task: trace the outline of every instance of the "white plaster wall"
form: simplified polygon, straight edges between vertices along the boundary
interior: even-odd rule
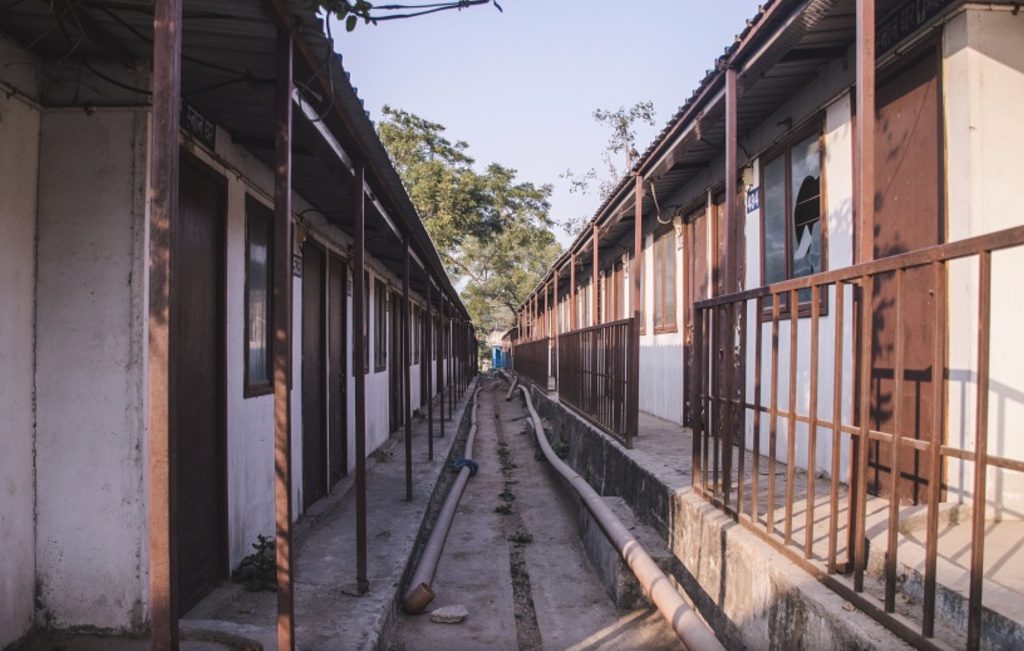
[[[961,12],[947,24],[943,36],[943,93],[947,163],[948,241],[952,241],[1024,224],[1024,214],[1020,207],[1019,159],[1024,127],[1020,119],[1021,99],[1024,95],[1024,16],[1002,8],[973,8]],[[1024,304],[1019,299],[1019,279],[1024,268],[1024,251],[1017,249],[992,255],[991,365],[990,370],[988,454],[1024,459],[1024,348],[1019,345],[1020,323],[1024,322]],[[978,278],[979,266],[974,259],[949,266],[948,405],[947,444],[971,451],[975,450],[977,374]],[[1024,518],[1024,474],[989,468],[986,501],[992,518]],[[974,464],[951,459],[946,466],[951,498],[968,502],[973,496]]]
[[[145,113],[127,110],[55,111],[44,113],[41,131],[38,228],[37,329],[37,560],[39,621],[57,627],[89,626],[104,629],[140,631],[145,621],[146,585],[146,536],[144,464],[145,387],[145,206],[147,119]]]
[[[0,424],[0,577],[0,648],[12,643],[30,630],[33,619],[35,583],[34,462],[34,335],[35,249],[40,111],[34,101],[38,91],[36,62],[7,41],[0,39],[0,126]],[[28,99],[6,93],[13,86],[30,95]]]
[[[642,260],[644,277],[645,333],[640,339],[640,383],[639,410],[681,425],[683,421],[684,371],[683,332],[683,253],[674,245],[676,280],[676,332],[655,334],[653,326],[654,314],[654,286],[653,234],[646,234],[643,241],[644,253]]]
[[[824,176],[828,269],[840,269],[853,263],[852,164],[853,134],[851,120],[851,97],[845,92],[829,104],[825,111],[824,140]],[[835,291],[833,286],[829,291],[828,314],[819,318],[819,351],[817,409],[818,418],[831,424],[833,414],[833,380],[835,365],[834,349],[836,332]],[[807,424],[795,423],[795,466],[807,469],[810,457],[814,459],[815,470],[831,472],[833,437],[830,427],[819,427],[814,455],[809,457]],[[810,354],[811,318],[800,318],[798,322],[798,349],[796,375],[796,408],[799,415],[809,415],[811,366]],[[843,405],[844,420],[849,424],[852,413],[852,290],[846,287],[844,301],[842,373],[843,393],[847,398]],[[760,250],[761,232],[760,211],[746,214],[745,226],[746,248],[746,287],[762,287]],[[786,319],[779,324],[778,372],[778,405],[780,409],[789,409],[791,323]],[[760,324],[762,340],[761,405],[771,405],[771,322]],[[754,400],[756,375],[755,360],[756,328],[748,328],[747,343],[746,395],[749,402]],[[776,459],[787,460],[789,426],[787,418],[780,416],[777,420]],[[767,455],[769,451],[770,417],[762,413],[760,428],[760,453]],[[844,481],[848,478],[849,436],[841,437],[840,479]],[[753,450],[754,411],[748,409],[746,421],[746,447]],[[747,308],[748,324],[757,323],[756,302],[749,302]],[[754,184],[760,186],[760,164],[754,166]],[[812,104],[807,98],[796,98],[798,105]]]

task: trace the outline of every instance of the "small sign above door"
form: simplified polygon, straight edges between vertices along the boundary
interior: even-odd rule
[[[181,102],[180,121],[180,126],[211,151],[215,151],[216,133],[216,126],[213,122],[203,115],[186,99],[182,98]]]

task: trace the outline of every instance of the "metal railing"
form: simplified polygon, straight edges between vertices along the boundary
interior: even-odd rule
[[[994,252],[1024,245],[1023,226],[695,303],[687,420],[693,429],[693,489],[763,538],[841,595],[917,647],[934,648],[940,502],[958,500],[970,507],[969,587],[967,593],[967,648],[980,648],[983,622],[982,591],[986,526],[991,503],[1003,499],[988,481],[989,472],[1024,473],[1024,461],[989,453],[989,392]],[[953,312],[947,303],[955,286],[958,301],[967,293],[976,324],[962,325],[966,311],[957,309],[959,327],[977,337],[971,346],[957,339],[959,348],[968,350],[975,369],[956,399],[966,406],[958,425],[964,433],[947,438],[949,385],[954,382],[948,349]],[[896,608],[898,552],[904,553],[908,516],[924,511],[922,531],[915,530],[916,543],[923,547],[923,597],[913,608]],[[879,594],[867,594],[869,539],[881,558]],[[957,464],[956,477],[946,464]]]
[[[512,364],[513,370],[533,382],[537,387],[546,392],[548,388],[549,372],[549,351],[550,341],[547,337],[534,340],[513,343]]]
[[[619,439],[628,448],[632,447],[632,439],[636,435],[638,423],[638,367],[634,358],[637,348],[635,323],[632,318],[563,333],[559,337],[558,357],[560,401],[603,430]]]

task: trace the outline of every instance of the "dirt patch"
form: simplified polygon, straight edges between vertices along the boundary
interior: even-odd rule
[[[503,532],[509,545],[510,561],[518,647],[522,651],[542,648],[542,640],[536,614],[524,547],[532,542],[533,538],[523,520],[521,513],[515,506],[515,487],[517,483],[516,475],[518,467],[506,440],[500,410],[495,410],[494,423],[498,444],[498,454],[505,488],[499,496],[502,501],[500,512],[507,516],[503,521]],[[493,394],[489,394],[487,398],[493,400]]]

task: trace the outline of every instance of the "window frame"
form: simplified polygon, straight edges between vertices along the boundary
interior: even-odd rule
[[[678,289],[676,281],[677,271],[675,228],[670,226],[654,234],[652,243],[653,265],[653,303],[652,308],[654,334],[678,333]],[[666,319],[665,313],[669,287],[673,295],[671,320]],[[666,260],[671,260],[671,273],[666,268]]]
[[[387,316],[389,299],[386,284],[382,279],[376,278],[374,284],[374,301],[376,312],[376,319],[374,325],[374,372],[379,373],[387,370],[388,353],[387,330]]]
[[[771,163],[783,158],[784,171],[785,231],[785,277],[775,283],[793,280],[793,239],[792,154],[793,148],[817,133],[819,169],[819,188],[821,247],[821,273],[829,271],[828,248],[829,226],[827,204],[827,187],[825,133],[825,120],[823,115],[818,115],[804,126],[789,133],[783,141],[759,155],[759,205],[758,212],[760,223],[760,278],[762,287],[770,286],[766,281],[767,270],[766,241],[767,208],[764,170]],[[771,321],[773,312],[772,300],[766,296],[758,300],[760,305],[759,316],[761,321]],[[811,302],[809,298],[799,300],[797,318],[808,318],[812,316]],[[819,292],[819,316],[828,316],[828,291]],[[782,299],[779,312],[779,320],[791,318],[788,296]]]
[[[372,277],[369,271],[364,271],[363,306],[363,341],[364,357],[363,355],[364,366],[363,371],[364,375],[369,374],[370,370],[370,344],[371,334],[370,330],[371,320],[371,311],[375,302],[371,289],[373,288]]]
[[[274,312],[273,289],[273,267],[274,249],[273,210],[251,195],[246,194],[245,205],[245,225],[243,323],[243,399],[267,395],[273,393],[273,316]],[[250,334],[251,330],[250,281],[250,253],[251,249],[250,232],[251,225],[256,220],[262,221],[266,224],[267,238],[267,252],[266,273],[267,287],[265,325],[266,353],[267,357],[266,365],[267,379],[256,382],[251,381],[250,372]]]

